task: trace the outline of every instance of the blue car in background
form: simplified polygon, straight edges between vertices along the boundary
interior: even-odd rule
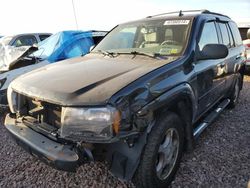
[[[38,44],[38,47],[30,46],[32,47],[23,47],[15,48],[10,50],[6,50],[6,54],[0,56],[0,112],[4,113],[8,110],[7,95],[7,89],[9,85],[14,79],[23,74],[46,65],[59,61],[84,55],[89,53],[90,49],[101,41],[108,32],[102,31],[63,31],[55,34],[46,39]],[[6,55],[9,58],[5,58]]]
[[[88,53],[91,47],[94,46],[99,43],[101,39],[105,36],[107,32],[95,31],[89,31],[85,32],[79,31],[63,31],[53,35],[45,40],[39,43],[38,47],[38,51],[34,52],[32,55],[38,58],[43,60],[47,60],[52,63],[58,61],[66,59],[84,55]]]

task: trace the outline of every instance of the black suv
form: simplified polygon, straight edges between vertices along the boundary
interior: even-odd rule
[[[166,187],[172,181],[177,170],[184,150],[193,150],[194,140],[227,106],[234,107],[237,102],[243,81],[245,56],[241,38],[237,26],[229,17],[204,10],[205,11],[183,11],[152,16],[140,20],[119,25],[112,30],[94,49],[90,54],[84,57],[76,58],[44,67],[24,75],[13,81],[8,90],[8,99],[11,111],[6,117],[5,126],[21,146],[36,157],[61,170],[73,171],[81,164],[88,161],[97,160],[108,161],[111,172],[120,179],[131,180],[139,187]]]

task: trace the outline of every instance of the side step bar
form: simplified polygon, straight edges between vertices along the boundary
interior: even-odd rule
[[[226,99],[220,103],[217,108],[210,113],[197,127],[194,131],[193,134],[193,135],[196,139],[205,129],[208,126],[214,121],[227,106],[230,102],[230,100],[228,99]]]

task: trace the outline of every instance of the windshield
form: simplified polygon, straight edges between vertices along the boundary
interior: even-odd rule
[[[108,34],[96,47],[92,52],[98,52],[121,53],[133,53],[135,52],[153,54],[157,54],[165,56],[172,55],[181,55],[184,50],[188,40],[188,34],[191,23],[191,20],[168,20],[164,19],[160,20],[154,20],[144,21],[126,24],[121,25],[117,27]]]

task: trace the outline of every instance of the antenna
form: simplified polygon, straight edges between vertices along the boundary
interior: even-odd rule
[[[74,3],[74,0],[72,0],[72,4],[74,15],[76,27],[77,31],[78,29],[78,24],[76,14]]]
[[[180,10],[179,15],[179,17],[183,16],[182,10]]]

